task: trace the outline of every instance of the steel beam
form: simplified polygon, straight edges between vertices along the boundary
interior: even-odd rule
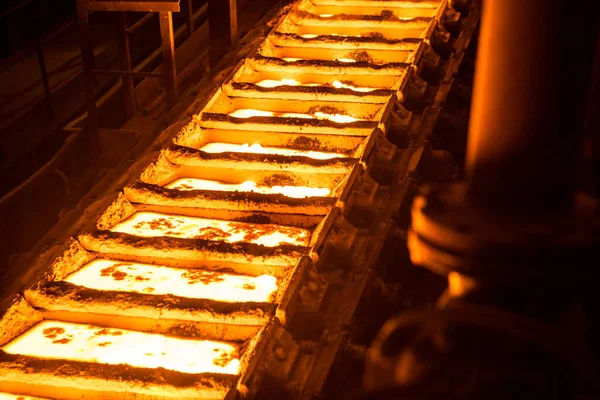
[[[188,35],[189,38],[193,35],[195,26],[194,25],[193,4],[193,0],[187,0],[186,19],[186,27]]]
[[[178,92],[178,86],[175,59],[175,50],[172,17],[172,12],[161,12],[159,15],[162,44],[163,62],[163,72],[165,75],[165,88],[167,101],[170,105],[174,102]]]
[[[131,27],[127,28],[126,32],[129,35],[133,33],[152,19],[155,15],[154,13],[150,12],[144,16],[134,23]]]
[[[79,23],[83,70],[86,95],[87,110],[86,129],[89,136],[89,140],[90,156],[100,148],[100,141],[98,133],[98,118],[95,99],[95,92],[94,87],[95,79],[93,71],[94,67],[94,60],[93,49],[89,32],[89,26],[88,11],[85,7],[86,5],[84,0],[79,0],[77,3],[78,25]]]
[[[90,1],[85,1],[87,10],[100,11],[124,11],[147,12],[180,12],[180,7],[179,0],[146,1],[134,0],[88,0]]]
[[[127,33],[127,20],[125,12],[120,12],[118,18],[118,39],[120,59],[120,68],[124,71],[131,72],[132,68],[132,64],[129,37]],[[130,119],[136,115],[137,107],[135,95],[135,89],[132,75],[128,74],[121,74],[123,98],[128,119]]]
[[[210,55],[209,56],[211,67],[215,65],[228,51],[238,43],[239,39],[239,35],[237,19],[237,0],[208,0],[209,36]]]

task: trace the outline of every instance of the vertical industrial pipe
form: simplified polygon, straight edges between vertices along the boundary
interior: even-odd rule
[[[552,214],[570,209],[575,187],[575,168],[582,138],[586,91],[590,74],[596,2],[574,2],[566,0],[484,0],[483,11],[467,150],[466,171],[468,182],[468,200],[472,205],[509,214]]]
[[[565,398],[582,390],[581,380],[589,378],[584,339],[584,325],[578,299],[587,281],[594,281],[589,264],[597,250],[598,242],[592,234],[595,221],[592,207],[574,199],[577,181],[576,171],[584,129],[585,102],[591,67],[597,1],[539,0],[484,0],[467,147],[466,182],[430,187],[415,198],[408,240],[411,261],[448,276],[449,287],[433,310],[426,309],[394,318],[387,323],[369,351],[366,383],[371,389],[390,388],[413,397],[446,398],[455,396],[463,398]],[[412,342],[406,340],[407,332],[419,323],[423,324]]]

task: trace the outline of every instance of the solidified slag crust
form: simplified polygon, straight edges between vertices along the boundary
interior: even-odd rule
[[[295,198],[318,197],[326,197],[331,194],[331,190],[327,188],[315,187],[281,185],[270,186],[258,185],[253,181],[246,181],[238,184],[219,182],[220,181],[192,178],[180,178],[167,185],[166,188],[170,189],[174,189],[182,191],[195,190],[208,190],[232,192],[251,192],[263,194],[280,194],[289,197]]]
[[[245,91],[252,90],[263,93],[277,92],[286,93],[319,93],[342,94],[356,96],[362,96],[366,97],[371,96],[381,96],[383,97],[392,95],[395,92],[385,89],[375,89],[367,91],[357,91],[343,87],[338,87],[322,85],[303,86],[295,85],[285,85],[264,86],[252,83],[243,83],[233,82],[232,87],[238,90],[243,90]]]
[[[165,206],[208,208],[220,210],[227,209],[243,210],[268,212],[301,213],[308,215],[325,215],[335,203],[337,198],[332,195],[325,197],[299,197],[307,194],[301,186],[290,186],[297,198],[276,193],[267,194],[250,191],[230,191],[197,189],[187,183],[188,179],[180,179],[182,180],[171,182],[187,186],[181,188],[173,189],[142,182],[137,182],[123,190],[130,200],[135,203],[155,204]],[[284,186],[283,189],[290,190]],[[318,188],[307,188],[311,189],[322,189]]]
[[[275,115],[258,114],[258,110],[252,116],[250,112],[246,112],[247,108],[234,111],[231,115],[207,112],[203,113],[201,117],[202,121],[212,120],[219,121],[229,121],[247,125],[247,121],[259,123],[267,123],[303,126],[323,126],[338,127],[342,129],[346,126],[369,128],[374,128],[377,124],[376,122],[368,121],[341,114],[338,122],[335,114],[331,114],[326,118],[319,118],[305,117],[309,114],[295,113],[279,113]],[[238,112],[242,110],[243,114]]]
[[[222,153],[208,153],[197,149],[173,144],[167,150],[167,156],[170,160],[175,161],[179,164],[189,165],[194,165],[193,162],[200,163],[215,162],[220,163],[224,162],[239,163],[243,162],[248,163],[255,163],[257,168],[259,162],[265,164],[263,170],[272,170],[287,169],[299,165],[304,170],[311,170],[322,169],[331,171],[331,173],[343,173],[348,172],[357,159],[349,158],[336,158],[323,160],[300,156],[287,156],[272,154],[240,153],[234,153],[230,152]]]
[[[364,49],[348,49],[342,53],[345,57],[332,57],[332,59],[318,59],[295,57],[275,57],[266,51],[254,55],[253,60],[273,67],[278,66],[291,68],[295,71],[312,71],[317,68],[331,70],[337,70],[342,69],[350,73],[361,74],[391,73],[395,71],[402,71],[411,67],[410,58],[414,52],[408,51],[398,51],[389,55],[390,60],[381,58],[382,54],[385,50],[379,50],[379,58],[373,55],[373,51],[369,52]],[[328,52],[330,49],[323,49],[315,47],[314,52]],[[292,50],[296,48],[290,47]],[[338,91],[343,89],[335,89]]]
[[[248,263],[249,262],[267,265],[290,266],[298,262],[301,256],[308,254],[308,248],[299,246],[285,245],[274,247],[264,246],[246,242],[232,243],[202,239],[183,239],[164,236],[160,237],[140,237],[107,231],[97,231],[92,233],[81,234],[78,238],[84,248],[91,251],[108,251],[115,254],[133,254],[137,257],[155,257],[162,258],[169,257],[181,260],[202,260],[236,262]]]
[[[294,33],[272,32],[272,38],[282,42],[287,41],[296,41],[308,44],[313,43],[317,43],[320,45],[335,44],[346,47],[353,46],[357,48],[366,49],[399,50],[415,50],[422,39],[417,38],[389,39],[378,35],[361,37],[362,36],[346,36],[324,35],[318,35],[310,36],[306,34],[303,36]]]

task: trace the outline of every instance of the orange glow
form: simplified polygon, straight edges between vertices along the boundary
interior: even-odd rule
[[[314,115],[317,119],[323,119],[330,120],[334,122],[343,123],[349,123],[357,121],[358,119],[348,115],[338,114],[330,114],[319,112],[315,112]]]
[[[74,273],[64,278],[67,282],[88,288],[105,291],[115,291],[141,293],[152,295],[174,295],[188,298],[205,299],[228,302],[273,302],[274,295],[277,290],[277,279],[272,275],[252,276],[239,275],[215,271],[174,268],[169,267],[103,259],[97,259],[90,262]]]
[[[7,393],[0,393],[0,400],[48,400],[43,398],[37,397],[28,396],[11,394]]]
[[[318,83],[304,83],[291,79],[282,79],[280,80],[263,80],[257,83],[257,85],[262,87],[271,88],[287,85],[288,86],[304,86],[311,87],[324,86],[328,86]],[[330,85],[336,88],[344,88],[359,92],[371,92],[377,89],[374,88],[360,87],[346,84],[336,80]]]
[[[477,283],[476,281],[466,276],[453,271],[449,273],[448,278],[448,292],[453,296],[458,297],[462,297],[470,292],[476,287]]]
[[[328,18],[333,16],[335,14],[319,14],[320,17],[324,18]]]
[[[255,84],[262,87],[271,88],[277,87],[285,85],[290,86],[317,86],[320,84],[304,84],[298,81],[292,79],[288,79],[274,80],[267,79],[258,82]]]
[[[260,110],[252,109],[236,109],[236,110],[230,113],[229,115],[233,117],[240,118],[261,117],[271,117],[276,115],[276,113],[274,112]]]
[[[113,365],[127,364],[134,367],[149,368],[160,368],[187,373],[219,373],[237,375],[239,368],[239,347],[232,343],[203,340],[192,340],[169,337],[159,334],[148,333],[119,329],[113,329],[90,325],[46,320],[41,322],[2,348],[7,353],[36,357],[44,359],[59,359]]]
[[[349,89],[360,92],[371,92],[377,89],[373,88],[363,87],[358,87],[351,85],[345,84],[339,81],[334,81],[331,85],[337,88],[344,88]]]
[[[332,192],[327,188],[318,188],[302,186],[258,186],[254,181],[248,181],[238,184],[230,184],[217,181],[191,178],[182,178],[178,179],[166,186],[167,188],[185,191],[190,190],[213,190],[233,192],[252,192],[264,194],[280,194],[289,197],[295,198],[318,197],[326,197]]]
[[[356,35],[351,35],[332,33],[330,33],[325,36],[349,37],[362,37],[360,34]],[[303,35],[299,35],[303,38],[310,39],[318,37],[320,35],[314,34],[301,34]]]
[[[241,242],[247,242],[272,247],[286,244],[302,246],[307,246],[311,235],[308,230],[296,227],[273,224],[257,224],[175,215],[150,212],[138,212],[110,229],[114,232],[120,232],[143,237],[158,237],[163,236],[192,239],[199,239],[225,241],[230,243]]]
[[[351,116],[342,114],[329,114],[321,112],[316,112],[312,115],[301,113],[283,113],[260,110],[252,109],[237,109],[229,114],[230,116],[238,118],[247,118],[259,116],[264,117],[268,116],[273,117],[293,118],[312,119],[328,120],[339,123],[350,123],[360,120]]]
[[[339,58],[334,61],[337,61],[347,63],[355,63],[358,61],[357,60],[350,58]],[[302,58],[288,57],[284,57],[281,59],[287,62],[294,62],[303,60],[306,60]]]
[[[268,154],[290,156],[304,156],[314,159],[325,160],[335,158],[347,158],[347,156],[341,153],[299,150],[287,148],[273,147],[264,147],[257,143],[250,145],[246,143],[244,144],[236,144],[217,142],[205,144],[200,150],[205,152],[212,153],[232,152],[241,153]]]

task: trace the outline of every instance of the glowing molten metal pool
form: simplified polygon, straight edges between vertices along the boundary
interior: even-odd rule
[[[212,190],[233,192],[237,191],[244,192],[252,192],[264,194],[280,194],[289,197],[295,198],[318,197],[325,197],[330,195],[331,191],[327,188],[320,188],[301,186],[258,186],[254,181],[248,181],[238,184],[231,184],[210,180],[190,178],[180,178],[165,187],[184,191],[191,190]]]
[[[326,35],[326,36],[330,36],[347,37],[362,37],[360,34],[356,35],[350,35],[342,34],[331,33]],[[308,33],[310,34],[305,34],[299,35],[303,38],[310,39],[316,38],[320,35],[316,34],[312,34]]]
[[[263,117],[277,117],[290,118],[313,119],[328,120],[339,123],[351,123],[360,120],[351,116],[342,114],[331,114],[320,112],[316,112],[312,115],[303,113],[285,113],[268,111],[253,109],[237,109],[229,114],[230,116],[238,118]]]
[[[273,147],[264,147],[257,143],[250,145],[246,143],[244,144],[236,144],[217,142],[212,142],[203,146],[200,150],[209,153],[237,152],[238,153],[269,154],[288,156],[304,156],[314,159],[325,160],[335,158],[347,158],[345,154],[330,152],[324,152],[308,150],[300,150],[287,148]]]
[[[285,244],[301,246],[308,246],[311,234],[308,230],[296,227],[273,224],[257,224],[174,215],[151,212],[139,212],[111,228],[111,231],[146,237],[155,237],[164,236],[193,239],[220,240],[231,243],[244,242],[273,247]]]
[[[294,62],[303,60],[306,60],[302,58],[290,57],[284,57],[281,59],[287,62]],[[339,58],[334,60],[336,61],[348,63],[353,63],[357,62],[357,60],[350,58]]]
[[[0,400],[49,400],[38,397],[27,396],[21,395],[17,395],[6,393],[0,393]]]
[[[238,275],[220,272],[194,269],[183,269],[129,262],[101,259],[97,259],[90,262],[76,272],[66,277],[65,281],[77,285],[93,289],[107,291],[118,291],[142,293],[157,295],[174,295],[188,298],[205,299],[227,302],[272,302],[277,288],[277,279],[272,275],[252,276]]]
[[[272,88],[286,85],[287,86],[306,86],[310,87],[321,86],[328,86],[318,83],[304,83],[291,79],[272,80],[266,79],[268,80],[263,80],[256,83],[259,86],[267,88]],[[331,83],[332,87],[340,89],[349,89],[358,92],[371,92],[377,89],[376,88],[364,87],[359,87],[344,83],[336,80]]]
[[[16,354],[46,359],[58,359],[114,365],[125,364],[135,367],[148,368],[160,368],[187,373],[208,373],[237,374],[239,369],[239,349],[235,344],[215,341],[182,339],[156,334],[119,329],[112,329],[89,325],[45,320],[4,346],[2,350],[10,354]]]

